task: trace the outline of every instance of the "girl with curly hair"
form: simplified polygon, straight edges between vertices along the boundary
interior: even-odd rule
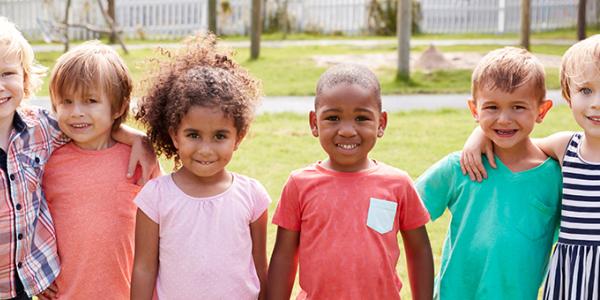
[[[167,59],[160,61],[157,75],[150,80],[147,95],[142,100],[136,117],[147,129],[147,133],[157,152],[175,160],[176,171],[148,182],[135,199],[138,206],[134,266],[131,299],[151,299],[154,291],[159,299],[251,299],[264,298],[267,271],[266,242],[267,209],[271,200],[265,189],[257,180],[226,170],[226,166],[248,131],[260,95],[259,83],[230,58],[230,54],[217,52],[215,36],[195,36],[187,40],[184,47],[172,53],[166,52]]]

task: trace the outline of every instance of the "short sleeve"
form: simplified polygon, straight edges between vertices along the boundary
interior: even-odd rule
[[[428,223],[430,219],[429,213],[428,212],[415,189],[412,181],[408,175],[405,175],[404,181],[405,181],[403,192],[400,196],[401,201],[399,219],[399,229],[404,231],[418,228]]]
[[[254,181],[254,196],[253,194],[254,200],[253,214],[252,217],[251,222],[255,222],[268,208],[269,204],[271,203],[271,199],[267,191],[261,183],[257,181]]]
[[[452,158],[456,158],[457,154],[452,154],[442,159],[432,166],[416,180],[416,188],[432,218],[434,220],[438,218],[443,214],[452,198],[454,193],[454,184],[453,184],[455,176],[453,169]]]
[[[64,145],[71,140],[61,131],[59,127],[58,122],[53,114],[47,110],[39,108],[38,113],[40,123],[46,130],[51,147],[51,151],[52,151]]]
[[[141,211],[149,217],[154,223],[160,224],[160,218],[158,206],[160,197],[159,196],[158,185],[158,181],[161,177],[148,181],[134,199],[135,203]]]
[[[290,176],[283,189],[282,194],[274,215],[272,222],[277,225],[286,229],[294,231],[300,231],[301,224],[300,207],[300,201],[297,187],[292,175]]]

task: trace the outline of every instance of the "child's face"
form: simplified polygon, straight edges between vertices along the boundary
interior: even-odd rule
[[[325,90],[319,97],[318,106],[315,111],[310,113],[310,124],[313,136],[318,137],[322,147],[330,158],[326,163],[331,169],[344,172],[353,172],[368,168],[369,164],[368,154],[375,144],[378,137],[382,137],[387,123],[387,114],[379,110],[375,92],[357,85],[342,84]]]
[[[184,168],[196,176],[204,179],[217,178],[225,172],[225,167],[231,159],[234,151],[237,150],[241,138],[238,137],[238,133],[231,118],[227,118],[219,108],[210,108],[198,106],[192,106],[182,119],[176,132],[171,132],[170,134]]]
[[[20,59],[17,55],[4,55],[0,52],[0,120],[8,120],[12,121],[13,116],[23,97],[24,93],[24,74]]]
[[[504,92],[498,89],[482,88],[476,100],[470,100],[469,105],[471,112],[486,136],[491,139],[498,148],[506,150],[515,148],[523,145],[528,141],[529,135],[533,129],[536,122],[540,123],[552,105],[551,100],[545,100],[539,103],[531,83],[525,83],[511,93]]]
[[[600,139],[600,72],[595,64],[588,64],[583,67],[583,72],[580,76],[576,76],[570,79],[570,91],[571,99],[569,103],[576,121],[579,125],[586,133],[586,137]]]
[[[71,91],[63,94],[63,97],[59,99],[52,99],[55,106],[60,129],[78,146],[83,149],[94,150],[106,149],[112,145],[111,133],[114,120],[120,116],[122,112],[113,113],[111,107],[111,102],[101,90],[89,89],[81,92]]]

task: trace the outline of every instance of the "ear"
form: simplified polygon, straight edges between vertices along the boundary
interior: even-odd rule
[[[379,126],[377,130],[377,137],[381,138],[384,134],[384,132],[387,126],[387,112],[384,111],[380,113],[379,120]]]
[[[314,111],[310,111],[309,116],[309,123],[311,130],[312,134],[314,137],[318,137],[319,136],[318,134],[317,119],[316,112]]]
[[[547,99],[541,102],[538,108],[538,115],[536,119],[537,124],[538,123],[541,123],[549,110],[552,108],[553,104],[553,102],[549,99]]]
[[[176,136],[176,131],[172,129],[169,129],[169,135],[176,149],[179,149],[178,145],[177,134]]]
[[[245,131],[238,134],[234,147],[234,151],[236,151],[239,147],[239,146],[245,137],[247,133],[247,131]]]
[[[469,99],[467,102],[467,103],[472,115],[476,121],[477,122],[479,122],[479,118],[476,101],[473,99]]]
[[[129,101],[124,101],[124,102],[119,110],[112,115],[113,120],[115,120],[123,115],[125,112],[129,107]]]

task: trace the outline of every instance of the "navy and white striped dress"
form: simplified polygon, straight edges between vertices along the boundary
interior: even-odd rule
[[[576,133],[572,137],[567,148],[562,164],[563,182],[563,193],[559,239],[551,260],[544,290],[544,299],[568,299],[577,300],[600,299],[600,163],[587,162],[580,156],[581,133]]]

